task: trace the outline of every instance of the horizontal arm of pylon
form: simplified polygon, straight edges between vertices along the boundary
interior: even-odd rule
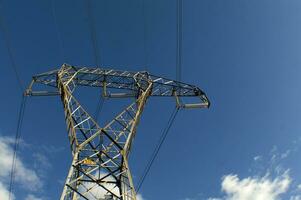
[[[121,98],[138,97],[142,89],[145,90],[149,83],[152,82],[152,89],[149,96],[166,97],[176,96],[178,97],[198,97],[201,103],[182,105],[179,107],[186,108],[209,107],[210,103],[205,93],[201,89],[196,86],[165,78],[149,74],[150,73],[144,71],[136,72],[109,69],[99,68],[77,67],[64,64],[63,66],[69,67],[73,73],[72,79],[73,83],[79,86],[98,87],[102,87],[104,92],[103,95],[109,98]],[[46,73],[39,74],[33,77],[33,84],[38,85],[44,85],[49,86],[47,90],[40,91],[33,91],[30,86],[26,93],[28,95],[36,96],[55,95],[59,95],[59,91],[54,89],[57,88],[57,75],[60,70],[54,70]],[[123,90],[126,92],[114,92],[113,89]]]

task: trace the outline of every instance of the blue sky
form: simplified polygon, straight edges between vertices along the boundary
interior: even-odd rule
[[[206,92],[212,103],[210,110],[182,110],[178,115],[169,135],[140,192],[145,200],[204,200],[212,199],[247,200],[277,199],[300,200],[301,191],[298,187],[301,182],[300,168],[301,120],[301,93],[298,86],[301,82],[301,56],[301,2],[297,0],[233,0],[229,1],[217,0],[184,0],[183,5],[183,28],[182,81],[197,85]],[[143,0],[115,1],[95,0],[92,5],[99,49],[100,64],[108,68],[127,70],[148,70],[153,74],[175,79],[176,73],[176,0]],[[90,34],[88,18],[84,1],[76,0],[55,1],[55,7],[60,41],[52,13],[51,1],[28,0],[30,1],[2,0],[0,16],[4,19],[13,55],[24,85],[29,84],[32,75],[60,67],[63,62],[78,66],[96,66]],[[29,183],[34,187],[23,187],[26,180],[21,178],[16,182],[15,195],[16,199],[32,200],[39,199],[58,199],[71,161],[71,154],[68,143],[62,104],[58,97],[28,98],[22,133],[22,143],[19,155],[21,168],[33,176]],[[131,157],[131,167],[135,183],[139,178],[145,166],[174,106],[174,100],[156,98],[149,101],[139,126]],[[21,100],[21,96],[4,41],[4,35],[2,30],[0,36],[1,91],[0,142],[0,165],[6,166],[4,157],[11,153],[11,138],[15,134],[18,108]],[[103,122],[110,113],[118,113],[123,107],[114,105],[126,105],[116,102],[106,102],[100,117]],[[85,93],[83,100],[94,114],[97,101],[97,91],[92,94]],[[7,188],[7,171],[0,174],[0,192]],[[247,189],[253,190],[253,198],[248,194]],[[35,184],[42,184],[40,188],[36,189]],[[269,192],[261,185],[268,185]],[[254,194],[268,195],[263,197]],[[143,2],[145,11],[143,15]]]

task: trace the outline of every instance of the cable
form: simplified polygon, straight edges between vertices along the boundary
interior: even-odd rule
[[[143,183],[151,168],[151,167],[155,160],[166,138],[173,123],[178,112],[178,107],[175,107],[175,108],[172,113],[170,117],[166,127],[165,127],[157,144],[153,152],[151,157],[146,166],[140,179],[139,179],[136,189],[137,187],[137,192],[139,191]]]
[[[181,67],[182,63],[182,0],[177,0],[177,39],[176,50],[177,48],[176,57],[176,79],[179,81],[181,81],[181,75],[182,71]]]
[[[142,0],[142,7],[143,23],[143,43],[144,57],[144,61],[145,67],[144,65],[145,71],[148,71],[148,57],[146,45],[147,41],[147,15],[146,11],[145,0]]]
[[[8,51],[10,62],[11,60],[11,66],[15,74],[19,87],[22,93],[24,90],[23,83],[21,79],[20,75],[18,71],[16,63],[14,59],[11,47],[9,40],[8,33],[8,31],[5,24],[3,16],[0,16],[0,29],[2,30],[5,42],[5,45]],[[4,13],[1,11],[2,9],[1,5],[0,4],[0,13]]]
[[[14,180],[16,167],[16,163],[18,150],[21,136],[21,132],[20,132],[22,125],[26,105],[26,101],[27,97],[25,96],[22,97],[22,98],[20,107],[18,117],[16,132],[15,136],[14,147],[13,152],[14,150],[12,163],[10,176],[9,191],[9,200],[11,200],[12,196],[13,189],[14,184]]]
[[[96,111],[94,115],[94,118],[97,123],[99,116],[99,115],[102,110],[104,104],[104,100],[105,100],[102,96],[101,98],[100,96],[99,101],[97,105]]]
[[[138,182],[137,188],[137,192],[139,191],[144,181],[150,170],[152,165],[156,158],[165,140],[174,121],[179,109],[180,108],[176,107],[175,108],[171,115],[166,127],[165,128],[155,149],[144,171],[142,176]],[[181,79],[181,72],[182,52],[182,0],[177,0],[177,41],[176,68],[176,78],[179,82]]]
[[[95,63],[97,67],[100,67],[100,62],[101,62],[100,58],[100,54],[96,32],[94,24],[94,20],[91,6],[91,2],[90,0],[86,0],[86,6],[88,17],[89,25],[90,29],[91,39],[93,47],[94,53]],[[100,94],[100,98],[99,101],[97,105],[96,111],[94,116],[97,123],[98,119],[98,118],[103,106],[105,98],[104,100]]]
[[[90,0],[86,0],[86,5],[88,17],[89,24],[91,36],[91,38],[93,46],[95,61],[96,66],[99,67],[100,65],[100,54],[98,45],[96,32],[94,24],[94,20],[91,7],[91,3]]]
[[[21,104],[18,116],[17,126],[16,131],[14,144],[13,155],[11,170],[10,174],[9,191],[9,200],[11,200],[12,196],[13,189],[14,183],[14,179],[16,167],[17,153],[18,151],[21,134],[20,130],[22,125],[26,103],[26,96],[22,96]],[[5,24],[3,16],[0,16],[0,28],[3,32],[3,34],[5,42],[6,47],[8,51],[10,62],[11,60],[11,68],[12,66],[14,72],[20,89],[23,94],[24,89],[23,84],[23,83],[17,68],[16,62],[15,62],[8,36],[8,31]],[[0,7],[0,11],[1,11],[2,7]],[[3,13],[4,12],[0,12],[1,13]]]
[[[60,53],[61,57],[62,57],[64,63],[66,61],[66,57],[63,50],[63,43],[62,38],[60,33],[58,24],[57,19],[56,11],[55,6],[55,0],[52,0],[51,2],[52,10],[52,14],[54,21],[57,37],[59,45]]]

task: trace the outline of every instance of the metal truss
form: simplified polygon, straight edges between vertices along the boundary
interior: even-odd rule
[[[73,161],[68,174],[60,200],[72,200],[85,199],[98,200],[102,199],[125,200],[136,200],[136,194],[131,174],[129,169],[128,158],[132,142],[135,136],[137,127],[145,104],[147,100],[150,96],[171,96],[176,98],[177,106],[183,108],[205,108],[209,107],[209,101],[204,92],[195,86],[175,81],[152,75],[145,71],[139,72],[120,71],[109,69],[81,67],[76,67],[65,64],[59,69],[34,76],[32,81],[29,87],[26,91],[26,95],[35,96],[40,96],[59,95],[63,103],[68,134],[73,157]],[[135,101],[125,109],[104,127],[100,127],[90,114],[83,108],[75,97],[74,92],[78,86],[99,87],[103,87],[103,96],[110,98],[125,98],[134,97]],[[188,104],[181,104],[180,97],[196,97],[200,98],[200,103]],[[47,86],[47,90],[36,90],[32,87],[42,87]],[[118,90],[119,93],[112,92]]]

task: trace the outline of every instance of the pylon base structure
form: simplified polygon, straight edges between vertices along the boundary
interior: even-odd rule
[[[177,106],[181,108],[208,108],[210,104],[208,99],[203,91],[195,86],[152,75],[145,71],[137,72],[121,71],[110,69],[81,67],[77,67],[63,64],[60,69],[51,71],[34,76],[32,81],[24,95],[33,96],[41,96],[60,95],[63,104],[69,139],[73,157],[72,164],[68,173],[62,194],[60,200],[77,200],[81,199],[92,200],[136,200],[136,194],[132,178],[129,167],[128,158],[131,147],[144,106],[148,98],[152,96],[164,96],[175,97]],[[75,97],[74,92],[78,86],[98,87],[102,87],[104,97],[111,98],[134,98],[134,102],[126,108],[104,127],[100,127],[90,114],[83,108]],[[180,98],[183,97],[198,97],[201,103],[187,104],[182,104]],[[39,90],[32,89],[36,87],[40,88],[46,86],[46,90]],[[113,93],[112,91],[117,89],[119,91],[123,90],[123,93]]]

